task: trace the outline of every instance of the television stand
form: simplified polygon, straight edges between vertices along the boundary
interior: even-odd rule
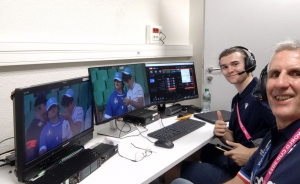
[[[124,135],[128,134],[133,131],[137,129],[137,128],[132,126],[129,124],[122,121],[119,121],[115,119],[109,122],[110,126],[109,127],[105,127],[97,132],[98,135],[105,135],[111,137],[119,138],[124,136]],[[120,131],[121,129],[122,131],[122,132]]]

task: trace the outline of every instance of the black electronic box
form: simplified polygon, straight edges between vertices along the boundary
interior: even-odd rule
[[[146,109],[142,109],[131,113],[123,117],[123,119],[124,121],[129,122],[135,124],[140,124],[144,126],[156,121],[160,118],[158,118],[158,113],[159,112]]]
[[[118,152],[118,145],[111,145],[102,143],[91,149],[85,149],[76,155],[60,164],[57,165],[51,169],[47,170],[44,175],[33,180],[27,181],[26,184],[56,184],[63,183],[76,184],[80,182],[96,170],[104,163],[110,158]]]

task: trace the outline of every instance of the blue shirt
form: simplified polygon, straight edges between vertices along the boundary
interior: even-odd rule
[[[261,184],[263,179],[270,166],[282,148],[286,143],[300,127],[300,119],[287,127],[279,131],[276,126],[266,135],[257,151],[250,158],[247,164],[239,171],[238,175],[244,182],[249,183],[252,173],[260,160],[262,159],[263,153],[269,141],[271,140],[271,146],[265,158],[262,163],[261,167],[257,170],[255,178],[255,183]],[[272,174],[269,180],[270,183],[274,183],[278,184],[285,183],[299,183],[300,179],[300,169],[299,165],[300,161],[300,146],[298,142],[285,157],[281,160]]]
[[[62,143],[63,129],[63,118],[59,117],[59,122],[55,124],[54,123],[48,122],[44,128],[43,129],[40,136],[40,147],[39,151],[43,150],[43,149],[47,151],[51,150],[57,146]]]
[[[252,138],[254,140],[259,138],[263,138],[268,132],[272,128],[276,125],[276,121],[274,116],[270,109],[269,110],[268,104],[263,104],[252,96],[252,94],[258,81],[259,80],[255,77],[248,85],[241,94],[236,94],[232,101],[231,107],[232,111],[231,116],[229,123],[229,128],[233,133],[233,137],[235,142],[239,143],[249,148],[254,147],[253,143],[248,141],[245,135],[241,129],[238,120],[236,109],[236,103],[238,102],[240,116],[243,124],[246,129]]]
[[[126,94],[124,90],[122,90],[122,94],[119,94],[115,89],[114,91],[110,96],[108,100],[108,102],[106,106],[105,116],[104,117],[108,119],[109,118],[126,113],[128,110],[128,109],[123,102],[122,98],[126,98]]]

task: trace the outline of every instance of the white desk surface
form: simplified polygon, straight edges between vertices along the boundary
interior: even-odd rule
[[[173,142],[175,146],[171,149],[161,148],[156,146],[140,135],[123,139],[113,138],[107,138],[113,141],[119,143],[119,150],[120,154],[126,157],[134,159],[135,153],[140,151],[139,149],[135,149],[131,144],[131,143],[141,148],[149,148],[156,153],[154,153],[150,156],[138,162],[133,162],[121,157],[117,154],[115,155],[107,161],[99,168],[82,181],[81,184],[97,184],[101,183],[110,184],[123,183],[136,184],[149,183],[177,164],[202,147],[213,139],[213,125],[207,122],[206,125]],[[17,179],[13,173],[9,173],[10,170],[13,171],[14,167],[8,166],[0,167],[1,183],[8,184],[18,183]],[[153,143],[156,139],[148,137],[147,134],[153,131],[163,127],[160,120],[146,126],[148,131],[142,134],[149,138]],[[91,141],[87,143],[85,147],[89,147],[98,142],[102,142],[104,140],[104,136],[97,135],[97,130],[98,126],[95,126],[94,137]],[[172,117],[167,119],[162,119],[164,126],[171,124],[175,121],[176,117]],[[138,135],[137,130],[123,137],[130,135]],[[145,129],[140,128],[141,131]]]

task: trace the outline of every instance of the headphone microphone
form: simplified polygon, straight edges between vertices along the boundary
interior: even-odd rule
[[[247,69],[241,72],[237,73],[239,75],[245,74],[244,73],[249,71],[253,68],[256,67],[256,64]]]

